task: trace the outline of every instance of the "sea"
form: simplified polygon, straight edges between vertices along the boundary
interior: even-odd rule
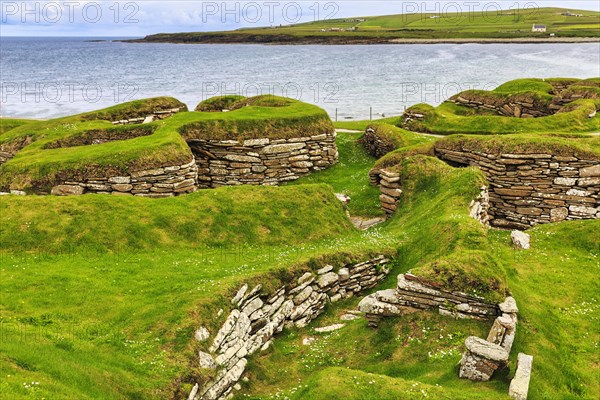
[[[462,90],[475,89],[489,90],[506,81],[519,78],[577,77],[575,78],[600,77],[600,44],[405,44],[383,45],[288,45],[284,46],[244,44],[152,44],[119,42],[119,38],[64,38],[0,37],[0,116],[7,117],[49,119],[107,107],[136,99],[160,96],[172,96],[187,104],[191,110],[200,102],[213,96],[235,94],[246,96],[269,94],[294,98],[321,106],[336,120],[373,119],[402,114],[405,108],[418,103],[438,104]]]

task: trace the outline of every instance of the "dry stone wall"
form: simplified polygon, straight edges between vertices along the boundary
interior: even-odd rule
[[[80,195],[88,193],[123,195],[133,195],[142,197],[157,198],[170,197],[196,191],[197,179],[197,168],[194,158],[190,162],[180,165],[169,166],[133,172],[129,175],[103,178],[92,178],[81,181],[67,181],[52,188],[51,195]]]
[[[361,141],[368,153],[374,157],[379,158],[396,149],[394,144],[377,134],[374,128],[367,128],[363,137]]]
[[[532,99],[525,101],[516,100],[509,97],[505,99],[492,96],[478,96],[472,97],[467,93],[463,93],[449,100],[454,103],[471,108],[487,111],[493,111],[502,116],[521,118],[531,118],[548,116],[553,114],[562,107],[554,103],[548,104],[536,101]]]
[[[500,97],[491,95],[483,96],[477,93],[464,92],[451,98],[449,101],[459,105],[484,111],[492,111],[502,116],[520,118],[534,118],[543,117],[555,114],[567,104],[580,99],[589,97],[577,91],[571,92],[567,90],[554,96],[550,102],[539,100],[531,96],[527,98],[523,96],[516,96]],[[588,116],[591,118],[595,116],[595,111]]]
[[[380,291],[364,298],[359,304],[359,310],[365,313],[370,326],[376,327],[381,317],[402,315],[417,310],[436,310],[441,314],[460,318],[481,319],[491,319],[499,315],[499,309],[497,305],[486,302],[483,298],[474,296],[459,292],[452,292],[441,289],[433,283],[423,281],[417,277],[410,274],[399,274],[397,288]]]
[[[189,139],[188,144],[195,155],[198,167],[198,180],[200,188],[212,188],[231,185],[275,185],[296,179],[312,172],[322,170],[335,164],[338,160],[338,153],[335,141],[335,132],[331,133],[299,138],[283,139],[271,139],[267,138],[257,139],[219,141],[215,140]]]
[[[489,182],[488,194],[489,198],[488,212],[490,217],[489,223],[495,227],[525,229],[537,224],[579,219],[594,219],[600,217],[600,162],[582,157],[547,154],[536,154],[512,153],[490,154],[473,150],[450,150],[436,145],[435,152],[438,157],[452,165],[477,166],[484,172]]]
[[[402,193],[400,182],[400,176],[398,173],[389,171],[384,169],[374,169],[369,172],[369,177],[371,185],[378,185],[381,193],[379,198],[383,209],[388,217],[397,210],[397,204]]]
[[[333,266],[326,266],[315,274],[308,272],[296,280],[291,289],[282,287],[269,297],[262,294],[260,284],[250,291],[246,284],[238,292],[232,300],[234,309],[214,337],[208,352],[199,352],[199,363],[202,368],[218,370],[216,378],[202,388],[197,383],[189,395],[189,400],[207,400],[224,399],[232,392],[235,385],[242,376],[247,364],[247,357],[261,349],[268,348],[274,336],[286,327],[304,327],[322,313],[327,303],[333,303],[373,287],[387,276],[389,272],[385,265],[390,261],[382,256],[361,263],[348,265],[335,272]],[[209,340],[210,335],[206,329],[201,327],[194,336],[201,341]]]

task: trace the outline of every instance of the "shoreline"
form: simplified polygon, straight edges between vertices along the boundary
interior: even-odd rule
[[[318,38],[284,38],[278,37],[257,39],[256,37],[246,39],[231,37],[227,38],[223,37],[209,38],[205,37],[198,40],[156,39],[150,39],[144,38],[138,39],[116,40],[114,42],[151,44],[152,43],[175,44],[243,44],[286,45],[376,45],[389,44],[393,45],[412,44],[536,44],[540,43],[549,44],[562,44],[600,43],[600,37],[568,37],[520,38],[433,38],[429,39],[409,38],[394,38],[390,39],[374,38],[342,38],[336,37],[335,39],[322,37]]]

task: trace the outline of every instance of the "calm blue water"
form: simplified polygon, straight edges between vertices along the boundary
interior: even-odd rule
[[[334,117],[337,108],[339,118],[368,118],[370,106],[374,114],[399,115],[406,106],[421,102],[437,104],[454,93],[471,88],[489,89],[507,80],[525,77],[583,77],[600,76],[600,44],[507,44],[324,46],[211,45],[133,44],[110,42],[89,42],[81,38],[0,38],[1,116],[51,118],[101,108],[132,99],[166,95],[176,97],[193,108],[202,100],[215,95],[235,93],[251,96],[261,93],[272,93],[300,99],[322,106]]]

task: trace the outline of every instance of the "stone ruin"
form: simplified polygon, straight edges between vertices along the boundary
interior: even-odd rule
[[[515,338],[518,309],[514,298],[508,296],[503,303],[493,304],[485,302],[483,298],[473,296],[458,292],[446,291],[411,274],[399,274],[397,289],[381,290],[362,299],[358,306],[359,311],[363,312],[370,326],[376,328],[382,317],[400,316],[420,310],[437,310],[440,314],[454,317],[484,320],[495,319],[486,339],[470,336],[465,341],[465,351],[460,362],[459,377],[475,381],[487,381],[491,379],[495,371],[508,365],[509,356]],[[520,353],[518,367],[511,386],[510,395],[515,399],[526,400],[530,376],[532,357]]]
[[[468,337],[465,341],[465,351],[460,362],[459,377],[475,381],[487,381],[491,379],[495,371],[508,365],[509,356],[515,338],[518,309],[514,298],[508,296],[505,301],[497,306],[503,314],[496,318],[486,340],[474,336]],[[510,384],[509,391],[509,396],[516,400],[527,400],[533,357],[519,352],[515,375]]]
[[[365,297],[358,305],[359,311],[364,312],[370,326],[377,327],[382,317],[397,316],[420,310],[429,310],[436,311],[442,315],[453,316],[459,318],[465,318],[487,320],[494,318],[500,313],[498,306],[487,302],[483,298],[459,292],[443,290],[437,285],[410,274],[399,274],[397,289],[382,290]]]
[[[389,272],[387,265],[390,261],[382,255],[360,263],[346,265],[335,272],[333,266],[327,266],[313,273],[309,271],[297,279],[291,288],[284,286],[269,296],[263,294],[261,284],[250,290],[248,285],[244,285],[231,300],[234,308],[216,334],[207,352],[200,350],[198,364],[202,368],[218,371],[215,378],[202,387],[196,383],[188,396],[188,400],[209,400],[224,399],[231,394],[246,368],[248,356],[268,348],[275,335],[287,327],[305,327],[324,311],[327,304],[346,299],[375,286],[385,278]],[[200,342],[205,342],[210,338],[210,334],[206,328],[200,327],[194,336]]]
[[[536,225],[567,220],[596,219],[600,218],[600,163],[591,157],[555,154],[505,153],[493,154],[471,149],[458,150],[445,148],[443,144],[437,143],[434,149],[436,157],[455,167],[475,166],[482,170],[490,185],[481,188],[481,193],[470,205],[470,215],[484,224],[499,228],[524,230]],[[371,184],[379,186],[381,193],[380,198],[382,207],[388,216],[395,212],[402,192],[399,174],[388,170],[374,168],[369,174]]]
[[[476,381],[488,381],[497,369],[504,366],[508,363],[508,358],[515,338],[518,309],[516,303],[512,297],[508,297],[504,302],[498,305],[499,311],[503,313],[496,318],[486,340],[472,336],[467,338],[465,342],[466,350],[461,360],[460,365],[459,377]]]

